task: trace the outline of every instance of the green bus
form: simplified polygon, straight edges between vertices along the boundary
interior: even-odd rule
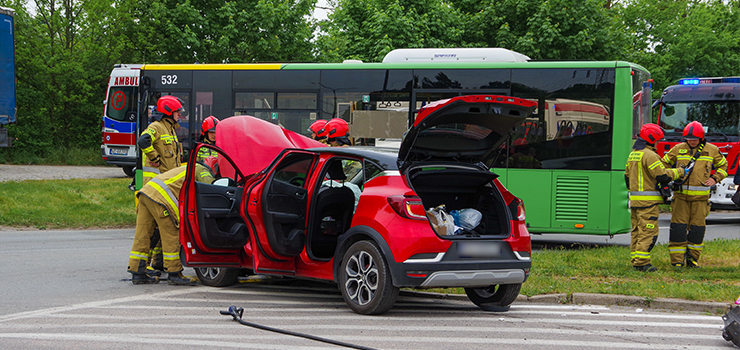
[[[237,115],[249,115],[280,124],[287,129],[308,135],[307,127],[317,119],[343,118],[347,121],[356,144],[375,145],[387,140],[400,139],[414,119],[418,109],[430,102],[461,95],[490,94],[519,97],[537,102],[539,107],[525,122],[513,131],[506,143],[496,150],[498,157],[490,166],[505,186],[524,201],[527,212],[527,225],[531,233],[573,233],[611,235],[630,232],[630,216],[624,178],[625,163],[634,137],[643,123],[650,121],[650,100],[643,101],[642,96],[650,96],[650,76],[646,69],[633,63],[616,61],[530,61],[526,56],[503,49],[402,49],[389,53],[383,63],[365,63],[354,61],[331,63],[215,64],[145,64],[141,68],[138,134],[146,128],[148,112],[161,95],[174,95],[186,102],[187,118],[181,122],[178,136],[186,151],[194,147],[202,120],[210,115],[221,119]]]

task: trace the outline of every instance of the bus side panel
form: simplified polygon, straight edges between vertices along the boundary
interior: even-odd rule
[[[552,171],[548,170],[526,169],[519,169],[511,168],[509,169],[496,169],[495,172],[501,175],[500,179],[511,193],[520,198],[524,201],[525,209],[527,214],[526,221],[529,231],[535,233],[540,233],[542,229],[551,227],[552,179]]]
[[[553,173],[551,192],[553,206],[551,215],[552,219],[551,232],[601,234],[608,234],[609,216],[609,205],[604,205],[604,198],[610,198],[611,190],[611,172],[599,171],[589,171],[577,170],[573,171],[561,170]]]
[[[16,122],[16,101],[15,78],[14,41],[13,32],[14,18],[6,14],[0,14],[0,125],[3,125]]]
[[[612,198],[611,202],[612,206],[609,211],[609,230],[611,234],[628,233],[631,231],[631,222],[629,206],[629,197],[627,188],[625,182],[623,171],[613,171],[611,180]]]

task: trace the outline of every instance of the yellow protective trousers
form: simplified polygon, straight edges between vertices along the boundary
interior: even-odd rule
[[[163,251],[165,271],[169,273],[176,273],[184,270],[179,258],[180,245],[179,240],[179,230],[171,219],[164,206],[160,205],[144,195],[140,195],[137,210],[137,222],[134,240],[129,258],[128,271],[132,273],[141,274],[145,273],[148,260],[150,256],[151,240],[155,228],[159,228]]]
[[[669,251],[671,264],[685,264],[685,257],[687,254],[696,261],[698,261],[704,245],[703,241],[706,229],[706,218],[711,207],[706,199],[691,201],[676,195],[671,205],[672,209],[672,216],[670,229],[669,246]]]
[[[631,262],[633,266],[644,266],[651,262],[651,252],[657,240],[659,231],[658,224],[659,209],[658,205],[654,205],[647,208],[631,208],[631,221],[632,225],[631,238]]]

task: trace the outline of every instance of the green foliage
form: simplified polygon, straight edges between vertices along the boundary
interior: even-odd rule
[[[68,148],[52,148],[34,151],[32,148],[26,147],[0,148],[0,163],[13,164],[40,164],[63,165],[86,165],[95,166],[106,165],[101,156],[99,147],[87,148],[83,148],[72,146]]]
[[[317,0],[249,0],[245,1],[177,0],[122,0],[122,7],[130,21],[123,21],[127,35],[131,40],[132,51],[126,55],[129,61],[139,63],[234,63],[276,61],[304,61],[312,59],[312,48],[310,41],[316,25],[308,18]]]
[[[40,180],[17,182],[4,182],[0,188],[0,205],[3,209],[0,213],[0,225],[11,226],[28,226],[40,228],[57,228],[130,227],[135,224],[135,210],[133,193],[127,187],[131,179],[117,179],[63,180]]]
[[[710,76],[733,76],[740,75],[740,43],[737,38],[740,37],[740,14],[738,1],[704,0],[632,0],[625,3],[619,10],[630,38],[628,59],[649,69],[655,82],[652,98],[659,98],[662,90],[667,86],[676,84],[679,78]]]
[[[468,45],[479,47],[504,47],[527,55],[533,59],[584,60],[617,60],[625,56],[622,50],[627,39],[622,30],[615,12],[605,8],[603,0],[485,0],[481,2],[472,2],[464,0],[459,2],[460,9],[470,15],[470,20],[465,22],[466,29],[465,40]]]
[[[457,25],[466,19],[459,11],[441,0],[339,0],[333,13],[328,16],[328,20],[320,24],[323,34],[318,37],[316,42],[319,52],[318,60],[325,62],[339,62],[345,59],[358,59],[368,62],[379,62],[389,52],[397,48],[455,47],[464,45],[462,38],[463,30]]]

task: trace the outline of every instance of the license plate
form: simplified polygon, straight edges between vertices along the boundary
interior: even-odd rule
[[[502,252],[500,243],[496,242],[459,242],[457,246],[458,248],[458,253],[461,258],[491,258],[500,257]]]
[[[124,156],[128,154],[128,149],[126,148],[110,148],[110,154],[113,155],[124,155]]]

